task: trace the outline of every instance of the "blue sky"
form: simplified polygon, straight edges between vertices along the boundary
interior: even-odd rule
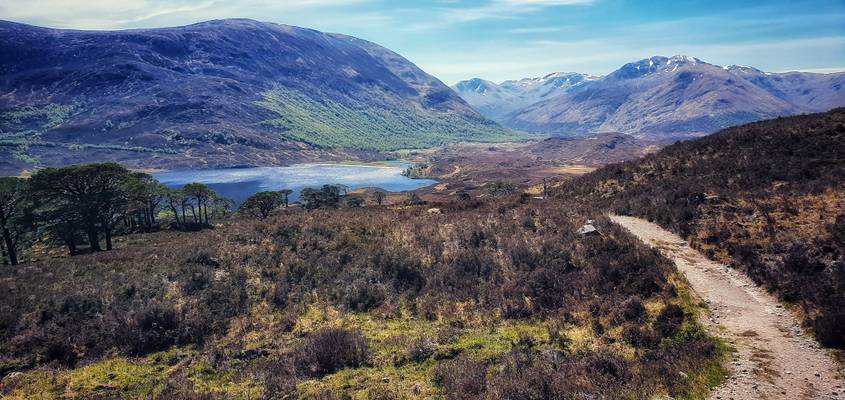
[[[699,0],[653,1],[603,0],[430,0],[420,1],[352,0],[0,0],[0,18],[50,27],[89,29],[115,29],[182,25],[215,18],[244,17],[354,35],[383,45],[401,54],[448,84],[472,77],[480,77],[498,82],[506,79],[537,76],[556,71],[569,71],[604,75],[625,63],[655,55],[691,55],[719,65],[737,64],[754,66],[769,71],[802,70],[824,72],[845,70],[845,0],[783,1]]]

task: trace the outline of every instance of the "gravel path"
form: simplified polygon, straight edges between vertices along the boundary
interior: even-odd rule
[[[731,376],[711,394],[712,399],[845,399],[845,383],[837,370],[837,365],[813,338],[802,332],[797,318],[788,311],[773,297],[740,272],[708,259],[688,245],[682,238],[648,221],[631,217],[611,216],[612,220],[627,229],[644,242],[658,248],[666,256],[675,261],[677,267],[687,278],[693,288],[709,306],[710,315],[702,315],[702,321],[710,332],[730,342],[738,349],[729,365]]]

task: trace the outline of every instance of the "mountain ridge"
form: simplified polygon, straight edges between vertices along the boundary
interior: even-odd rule
[[[685,137],[706,134],[730,126],[774,117],[824,111],[845,105],[845,93],[841,90],[845,79],[845,72],[826,74],[798,72],[768,73],[752,67],[733,65],[722,67],[691,56],[676,55],[671,57],[655,56],[628,63],[607,75],[590,79],[528,105],[517,104],[510,112],[496,114],[489,111],[509,108],[492,99],[476,108],[483,114],[511,128],[529,131],[579,136],[601,132],[614,131],[643,136],[672,137]],[[452,87],[474,107],[479,102],[477,94],[468,93],[460,83]]]
[[[567,92],[598,78],[591,75],[572,72],[555,72],[540,77],[506,80],[498,84],[479,78],[462,81],[452,86],[453,90],[483,115],[494,120],[503,121],[505,116],[520,109]]]

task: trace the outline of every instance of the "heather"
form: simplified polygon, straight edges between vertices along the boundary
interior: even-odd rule
[[[116,236],[113,251],[41,260],[2,268],[2,355],[2,392],[10,397],[126,398],[131,397],[182,398],[563,398],[608,395],[615,398],[644,398],[656,393],[683,398],[699,398],[724,375],[719,364],[725,348],[704,333],[696,321],[700,306],[670,262],[594,212],[560,201],[545,201],[514,194],[483,201],[472,199],[438,205],[441,214],[426,213],[428,206],[378,206],[370,203],[354,208],[279,208],[266,219],[239,216],[210,221],[214,228],[195,232],[166,231]],[[602,235],[580,237],[574,233],[587,217],[596,217]]]

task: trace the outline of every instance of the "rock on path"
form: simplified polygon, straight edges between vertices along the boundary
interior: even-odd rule
[[[633,217],[610,216],[614,222],[624,227],[644,242],[659,249],[663,254],[674,261],[678,269],[686,276],[692,287],[709,306],[710,314],[701,317],[707,330],[729,342],[738,349],[728,366],[731,376],[711,394],[711,399],[836,399],[845,400],[845,383],[837,370],[837,365],[817,342],[802,331],[797,318],[788,311],[773,297],[740,272],[708,259],[690,246],[682,238],[650,222]]]

